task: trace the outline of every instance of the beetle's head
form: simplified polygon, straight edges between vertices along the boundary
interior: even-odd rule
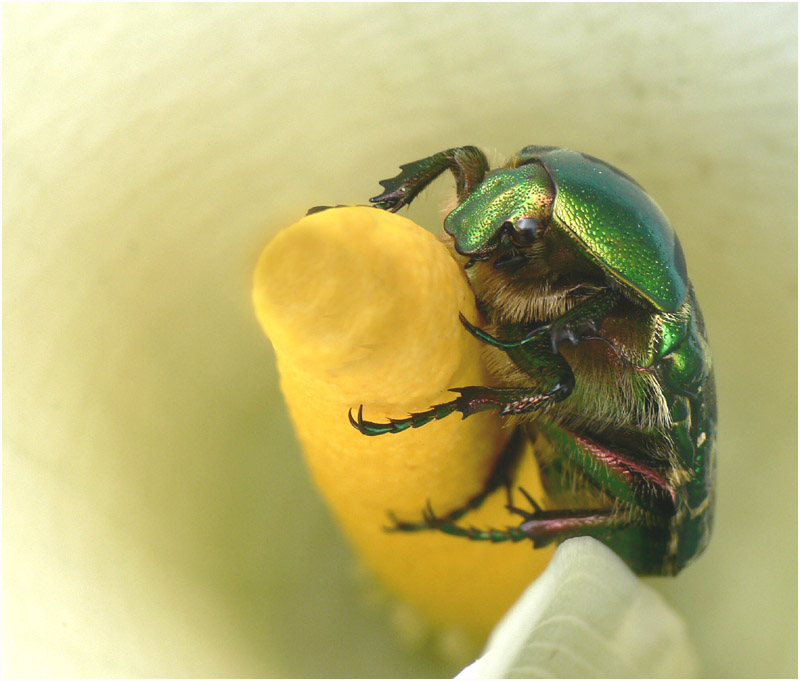
[[[470,258],[470,263],[476,260],[488,260],[496,255],[494,266],[498,268],[519,264],[526,259],[526,252],[532,250],[551,218],[555,191],[551,180],[545,169],[539,163],[532,163],[513,168],[503,168],[490,172],[468,197],[445,218],[444,230],[454,238],[454,246],[457,252]]]

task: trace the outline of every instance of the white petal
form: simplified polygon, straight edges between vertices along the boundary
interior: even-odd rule
[[[595,539],[584,537],[563,542],[547,569],[525,592],[494,630],[482,657],[455,677],[463,679],[494,678],[615,678],[691,677],[697,674],[698,664],[683,621],[658,594],[634,574],[613,551]]]

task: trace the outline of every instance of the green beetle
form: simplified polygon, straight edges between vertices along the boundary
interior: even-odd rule
[[[367,436],[419,427],[458,411],[464,417],[489,408],[518,421],[519,426],[481,494],[461,508],[438,518],[429,505],[419,523],[394,521],[396,531],[437,530],[474,540],[501,541],[531,540],[536,547],[582,535],[593,536],[610,546],[639,574],[676,574],[706,547],[710,536],[714,501],[716,402],[710,353],[701,314],[687,272],[681,246],[664,213],[635,180],[609,164],[588,155],[556,147],[527,146],[501,168],[490,171],[485,155],[475,147],[458,147],[403,166],[397,177],[381,182],[385,192],[370,200],[380,208],[397,212],[446,169],[454,174],[459,204],[443,222],[457,252],[467,258],[465,265],[485,326],[481,330],[461,318],[467,330],[485,343],[494,385],[454,388],[457,399],[410,416],[380,424],[363,419],[363,404],[350,422]],[[523,437],[531,437],[553,508],[544,510],[522,489],[531,509],[515,507],[507,481],[508,511],[522,517],[519,524],[504,530],[465,528],[456,521],[508,478]]]

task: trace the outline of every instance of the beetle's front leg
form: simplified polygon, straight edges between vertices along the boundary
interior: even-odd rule
[[[459,202],[463,201],[466,197],[483,179],[489,168],[488,161],[483,153],[473,145],[449,149],[429,157],[400,166],[401,172],[396,177],[379,182],[385,190],[381,195],[371,198],[370,202],[381,208],[393,212],[410,203],[421,191],[446,170],[452,171],[455,178],[457,194]]]

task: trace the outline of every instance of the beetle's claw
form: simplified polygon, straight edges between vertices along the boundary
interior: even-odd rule
[[[396,212],[407,203],[405,193],[398,191],[390,193],[385,193],[369,199],[370,203],[374,204],[378,208],[392,212]]]
[[[396,532],[401,531],[401,524],[396,515],[393,511],[387,511],[387,516],[390,522],[390,526],[384,526],[383,530],[387,532]]]
[[[555,355],[558,351],[558,347],[562,341],[567,340],[571,342],[573,346],[577,346],[579,342],[587,338],[592,334],[597,332],[597,324],[593,321],[581,321],[577,323],[571,323],[567,321],[556,320],[549,325],[549,330],[552,350]]]
[[[499,341],[486,332],[472,324],[464,315],[463,313],[459,312],[459,319],[462,325],[469,333],[479,340],[480,340],[489,344],[497,344]]]
[[[386,423],[368,421],[363,418],[363,405],[359,406],[357,419],[352,416],[352,409],[347,413],[351,425],[364,435],[375,436],[390,433],[399,433],[410,428],[417,428],[428,423],[433,420],[450,414],[454,410],[449,408],[453,403],[449,403],[445,405],[438,405],[424,412],[412,413],[407,418],[395,419],[389,418]],[[447,411],[440,411],[440,407],[446,407]]]
[[[400,521],[397,517],[394,512],[388,510],[387,515],[391,524],[383,529],[388,532],[415,532],[429,530],[439,530],[447,521],[437,516],[432,506],[430,499],[428,499],[422,513],[422,521],[419,523]]]
[[[549,332],[551,325],[547,323],[543,323],[536,326],[532,329],[521,339],[520,344],[526,343]]]
[[[485,331],[471,324],[461,312],[459,312],[459,318],[462,324],[469,333],[482,342],[494,347],[504,349],[515,348],[519,343],[501,341]]]
[[[391,524],[390,526],[384,526],[383,530],[390,533],[398,533],[415,532],[428,529],[427,524],[412,523],[399,520],[394,512],[388,510],[387,515]]]
[[[522,509],[510,504],[505,506],[505,507],[509,512],[522,517],[524,521],[529,521],[535,517],[535,513]]]
[[[332,206],[326,206],[320,205],[322,206],[315,206],[308,209],[306,213],[306,216],[325,211],[334,207]]]
[[[537,326],[527,333],[520,343],[526,343],[543,336],[549,336],[551,348],[554,354],[558,353],[559,346],[562,341],[567,340],[571,342],[573,346],[577,346],[581,341],[586,339],[597,332],[597,323],[592,320],[583,320],[571,321],[563,318]]]
[[[363,420],[362,416],[363,412],[363,405],[359,405],[358,420],[354,419],[352,413],[352,408],[348,412],[348,417],[350,422],[352,426],[358,430],[363,433],[362,426],[363,428]]]
[[[306,211],[306,216],[325,211],[330,209],[337,208],[342,208],[351,207],[351,204],[336,204],[338,205],[330,206],[324,205],[311,207]]]
[[[533,510],[529,511],[517,507],[510,503],[505,506],[508,511],[522,517],[524,521],[532,520],[537,514],[542,512],[542,508],[536,501],[523,487],[518,487],[519,491],[526,499],[531,506]]]
[[[432,506],[431,499],[426,499],[426,505],[422,512],[423,521],[425,525],[429,528],[434,528],[438,526],[439,520]]]
[[[365,435],[376,435],[387,431],[383,431],[382,428],[390,424],[381,424],[368,421],[365,421],[363,417],[363,405],[359,405],[357,418],[353,418],[352,409],[348,410],[348,417],[351,425]]]
[[[392,212],[396,212],[409,202],[409,187],[402,172],[399,176],[378,182],[386,190],[381,194],[369,199],[370,203],[374,204],[379,208]]]
[[[363,405],[359,405],[357,419],[352,416],[352,409],[348,411],[348,417],[351,425],[364,435],[371,436],[375,436],[387,433],[396,433],[406,429],[411,425],[407,419],[399,420],[389,419],[388,423],[380,423],[364,420],[363,415]]]
[[[530,494],[521,486],[517,488],[523,496],[525,496],[526,500],[530,503],[535,512],[542,512],[542,508]]]

